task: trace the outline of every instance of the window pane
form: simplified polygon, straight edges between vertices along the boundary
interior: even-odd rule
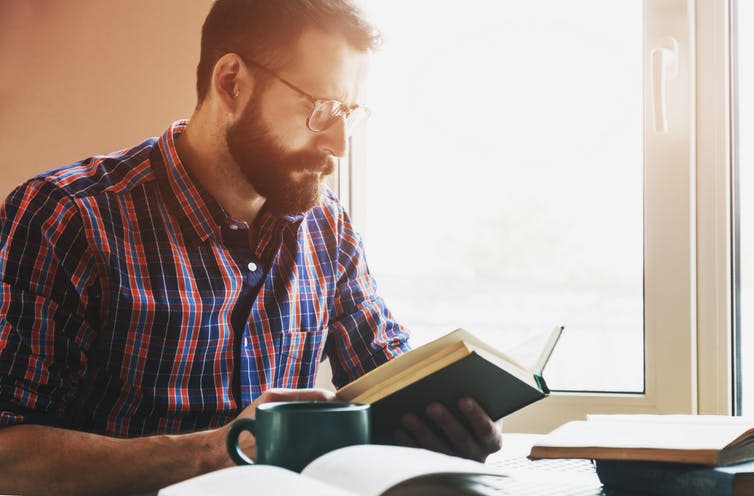
[[[459,326],[467,329],[530,364],[552,326],[565,324],[566,332],[544,375],[552,389],[643,392],[644,384],[643,324],[642,125],[642,4],[633,0],[521,1],[481,0],[424,2],[368,1],[364,5],[384,34],[385,42],[370,71],[368,100],[373,112],[367,131],[360,223],[371,267],[392,311],[413,331],[415,345]]]
[[[754,66],[751,47],[754,40],[750,29],[744,29],[754,23],[754,5],[751,1],[737,2],[737,65],[738,79],[736,83],[738,101],[737,102],[738,124],[736,150],[738,154],[740,245],[740,344],[740,363],[742,379],[742,415],[754,415],[754,392],[751,387],[754,383],[754,343],[752,311],[754,307],[754,225],[752,221],[754,217],[754,172],[752,168],[754,164],[754,95],[751,90],[751,86],[754,82]]]

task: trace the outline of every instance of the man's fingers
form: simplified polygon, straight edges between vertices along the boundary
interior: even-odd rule
[[[477,402],[470,398],[462,398],[459,402],[459,408],[464,415],[468,420],[477,439],[486,453],[485,455],[498,451],[502,446],[502,435],[499,429]]]
[[[296,389],[274,388],[266,391],[259,398],[261,402],[284,401],[330,401],[335,399],[335,393],[324,389],[315,388],[309,389]]]
[[[402,446],[411,447],[418,447],[414,439],[403,430],[399,429],[394,432],[394,439],[397,444]]]
[[[402,417],[402,427],[411,434],[419,446],[431,450],[447,454],[452,454],[450,447],[433,432],[420,418],[413,414],[407,414]]]
[[[239,417],[254,417],[257,405],[270,402],[289,401],[331,401],[335,399],[335,394],[331,391],[323,389],[299,389],[277,388],[271,388],[264,392],[242,411]]]
[[[474,437],[456,418],[449,410],[439,403],[432,403],[426,409],[428,416],[441,428],[452,445],[456,454],[461,456],[479,461],[484,461],[487,455]]]

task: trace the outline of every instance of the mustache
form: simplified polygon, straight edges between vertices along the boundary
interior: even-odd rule
[[[328,154],[319,152],[307,152],[298,152],[295,157],[292,157],[288,164],[289,171],[294,172],[318,172],[326,175],[332,173],[335,168],[335,161],[333,157]]]

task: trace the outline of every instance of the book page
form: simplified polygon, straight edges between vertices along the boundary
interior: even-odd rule
[[[535,366],[532,371],[536,374],[541,375],[550,359],[555,347],[559,340],[565,327],[563,326],[556,326],[550,334],[544,346],[541,351]]]
[[[506,475],[502,470],[473,461],[441,454],[422,449],[393,446],[373,445],[359,445],[339,449],[322,456],[308,465],[301,473],[307,477],[315,478],[342,489],[365,496],[377,496],[400,482],[424,475],[435,474],[475,474]]]
[[[355,494],[339,488],[328,485],[324,482],[306,477],[289,470],[269,465],[247,465],[223,469],[199,476],[167,487],[159,491],[158,496],[246,496],[250,494],[275,494],[317,496],[356,496]]]
[[[536,446],[551,447],[588,447],[635,448],[690,450],[720,450],[737,438],[747,429],[739,423],[711,422],[690,423],[686,422],[674,422],[670,419],[662,419],[655,421],[647,418],[630,421],[626,419],[611,419],[607,416],[598,420],[578,421],[569,422],[558,428],[537,442]]]

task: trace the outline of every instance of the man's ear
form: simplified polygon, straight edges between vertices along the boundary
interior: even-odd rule
[[[220,58],[215,65],[212,75],[212,79],[211,90],[222,104],[228,113],[234,114],[242,109],[241,101],[250,95],[253,88],[253,82],[252,75],[248,70],[246,65],[240,57],[240,56],[234,53],[227,53]]]

